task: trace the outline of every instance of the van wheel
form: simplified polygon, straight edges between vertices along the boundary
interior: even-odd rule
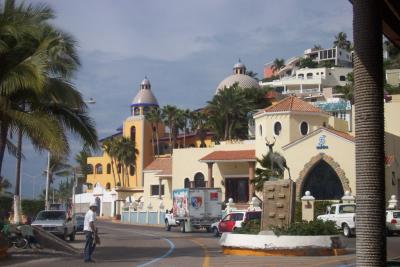
[[[342,227],[343,233],[344,236],[348,238],[351,236],[351,230],[347,224],[345,222]]]
[[[170,231],[171,230],[171,226],[169,225],[168,220],[165,220],[165,229],[166,231]]]
[[[183,233],[185,233],[185,221],[181,221],[180,224],[180,231]]]

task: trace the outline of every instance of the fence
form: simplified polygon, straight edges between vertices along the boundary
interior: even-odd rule
[[[121,215],[121,221],[127,223],[133,224],[148,225],[162,225],[164,224],[165,216],[165,212],[161,211],[136,211],[132,209],[127,210],[129,211],[123,211]]]

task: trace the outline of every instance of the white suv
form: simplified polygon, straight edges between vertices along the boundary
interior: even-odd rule
[[[386,213],[386,225],[387,235],[389,236],[393,234],[394,233],[400,233],[400,210],[387,210]]]

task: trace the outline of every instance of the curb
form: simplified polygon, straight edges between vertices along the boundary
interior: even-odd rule
[[[223,253],[227,255],[250,256],[339,256],[349,254],[352,252],[346,249],[340,249],[318,248],[313,248],[291,249],[273,249],[269,250],[253,249],[248,249],[228,247],[223,247]]]

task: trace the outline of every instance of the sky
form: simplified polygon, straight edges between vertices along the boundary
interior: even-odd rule
[[[205,105],[212,97],[220,81],[231,74],[233,65],[240,59],[248,69],[258,73],[258,78],[262,78],[263,65],[277,58],[288,58],[303,54],[304,50],[318,43],[324,47],[331,47],[335,35],[343,30],[352,41],[352,6],[348,0],[310,0],[306,1],[288,0],[254,0],[250,1],[236,0],[205,0],[201,1],[189,0],[149,0],[145,1],[131,0],[26,0],[27,3],[46,3],[55,11],[56,17],[53,22],[59,28],[73,35],[78,43],[78,49],[82,65],[76,76],[74,83],[86,99],[93,98],[97,102],[90,106],[90,115],[94,118],[100,138],[113,134],[126,117],[130,115],[129,105],[139,89],[140,82],[146,76],[150,79],[153,92],[161,105],[171,104],[183,108],[195,109]],[[22,166],[22,198],[31,198],[44,188],[45,179],[41,174],[46,167],[46,153],[39,153],[30,146],[29,141],[25,140],[23,152],[25,156]],[[14,184],[16,160],[7,155],[3,167],[5,177]],[[71,142],[71,161],[82,145],[74,138]]]

